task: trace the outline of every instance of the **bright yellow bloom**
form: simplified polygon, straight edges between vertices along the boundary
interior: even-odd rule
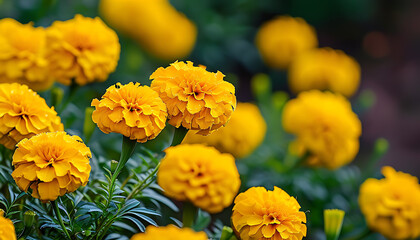
[[[225,127],[220,128],[207,136],[198,135],[193,132],[189,132],[184,140],[184,143],[202,143],[213,146],[222,152],[231,153],[236,158],[240,158],[245,157],[252,153],[262,142],[264,139],[266,131],[266,124],[257,106],[251,103],[238,103],[237,107],[228,123]]]
[[[7,84],[9,83],[0,84],[0,144],[1,144],[10,149],[14,149],[16,144],[24,138],[29,138],[39,133],[54,131],[62,131],[64,128],[60,118],[57,114],[53,107],[49,108],[44,99],[25,85],[21,85],[17,83]]]
[[[131,240],[158,240],[156,239],[163,240],[207,240],[208,238],[205,232],[195,232],[191,229],[187,228],[178,228],[173,225],[169,225],[164,227],[156,227],[149,225],[144,233],[139,233],[132,236]]]
[[[13,83],[15,82],[28,85],[32,90],[46,90],[53,84],[53,78],[48,71],[48,63],[45,56],[46,46],[46,36],[44,28],[34,28],[32,24],[22,24],[10,18],[0,19],[0,83]]]
[[[50,61],[51,74],[53,74],[57,81],[66,85],[70,85],[73,81],[78,85],[83,85],[97,81],[105,81],[110,73],[114,71],[119,60],[120,46],[117,34],[111,29],[105,25],[101,19],[97,17],[94,19],[77,15],[73,19],[65,21],[56,21],[47,29],[48,57]]]
[[[330,48],[320,48],[304,52],[296,57],[290,65],[288,79],[291,90],[296,93],[313,89],[326,90],[330,90],[334,92],[340,93],[348,97],[352,96],[357,90],[359,86],[361,75],[360,65],[358,64],[356,60],[339,50],[334,50]]]
[[[330,169],[335,169],[351,162],[357,154],[359,149],[359,137],[361,134],[361,123],[357,116],[352,110],[350,103],[346,98],[340,95],[329,92],[321,92],[317,90],[300,93],[297,98],[287,102],[284,108],[282,121],[285,131],[294,134],[297,138],[291,145],[290,149],[292,153],[302,156],[306,153],[310,154],[307,160],[308,164],[314,166],[323,166]]]
[[[212,131],[217,129],[226,124],[230,118],[236,106],[235,89],[233,85],[223,80],[224,75],[220,72],[214,73],[206,71],[204,66],[194,67],[192,61],[187,63],[181,62],[172,63],[169,67],[157,69],[149,78],[153,80],[151,84],[152,89],[158,92],[160,96],[167,106],[168,112],[169,123],[177,128],[182,125],[184,127],[191,130],[199,130],[197,134],[207,135]]]
[[[80,137],[76,136],[70,136],[63,132],[51,132],[39,134],[29,139],[25,139],[18,143],[17,148],[13,156],[13,160],[12,165],[16,168],[11,175],[21,190],[27,192],[30,186],[32,190],[32,196],[43,201],[52,201],[56,200],[58,196],[62,196],[68,192],[74,192],[78,187],[87,185],[91,168],[89,161],[91,154],[90,150],[82,141]]]
[[[359,203],[361,210],[365,217],[368,225],[371,229],[380,233],[389,239],[417,239],[420,235],[420,185],[417,178],[406,173],[396,171],[391,167],[387,166],[382,168],[382,174],[386,177],[381,180],[369,178],[360,187]]]
[[[235,160],[232,155],[219,153],[215,148],[197,144],[190,145],[184,144],[165,149],[166,155],[162,160],[157,176],[157,182],[164,190],[164,194],[177,200],[184,201],[190,201],[196,206],[211,213],[216,213],[221,211],[226,207],[230,205],[240,186],[239,174],[235,164]]]
[[[273,191],[269,191],[262,187],[253,187],[240,194],[236,197],[232,215],[232,225],[240,240],[266,240],[270,239],[281,240],[300,240],[307,234],[306,217],[305,213],[299,210],[301,207],[295,198],[290,196],[285,191],[275,186]]]
[[[308,50],[317,47],[318,42],[315,30],[301,18],[295,18],[288,16],[278,16],[278,17],[263,24],[258,32],[256,36],[256,45],[265,63],[273,68],[282,69],[286,69],[294,58],[300,53]]]
[[[116,132],[139,142],[145,142],[154,138],[162,131],[166,124],[167,112],[165,105],[156,92],[147,86],[140,86],[140,83],[131,83],[124,85],[117,83],[107,89],[101,100],[94,99],[91,104],[96,108],[92,115],[93,120],[104,133]]]
[[[194,23],[188,19],[185,15],[179,12],[170,4],[168,0],[155,0],[151,1],[147,0],[102,0],[100,3],[100,12],[109,23],[118,30],[135,39],[144,47],[146,51],[158,58],[171,61],[185,57],[191,52],[195,44],[197,33],[197,29]]]
[[[0,240],[14,240],[18,239],[16,237],[15,228],[12,221],[10,219],[4,218],[1,214],[0,216]]]

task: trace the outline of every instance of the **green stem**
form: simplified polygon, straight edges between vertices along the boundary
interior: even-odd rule
[[[183,209],[183,227],[191,228],[193,226],[198,210],[192,203],[188,202],[184,202]]]
[[[80,86],[73,82],[71,83],[68,96],[65,101],[61,104],[59,109],[57,109],[57,113],[60,114],[65,110],[67,106],[71,101],[75,95]]]
[[[72,239],[65,226],[63,221],[59,210],[58,205],[56,202],[57,201],[51,201],[52,207],[53,205],[53,210],[54,210],[61,226],[67,238],[70,240]]]
[[[188,129],[185,128],[181,126],[177,128],[175,128],[175,129],[173,138],[171,146],[175,146],[181,144],[181,143],[188,132]]]
[[[158,164],[155,168],[142,182],[138,184],[128,196],[125,201],[126,201],[137,195],[139,191],[143,190],[144,188],[144,186],[148,186],[148,182],[157,172],[159,168],[160,164],[159,162]]]

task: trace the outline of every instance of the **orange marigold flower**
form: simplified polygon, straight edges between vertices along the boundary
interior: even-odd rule
[[[120,46],[117,34],[104,23],[101,19],[97,17],[93,19],[80,15],[76,15],[74,19],[64,21],[55,21],[47,30],[47,42],[48,44],[47,55],[50,60],[50,64],[51,74],[53,74],[57,81],[66,85],[70,85],[73,80],[79,85],[84,85],[96,81],[105,81],[110,73],[114,71],[119,60]]]
[[[232,155],[219,153],[215,148],[197,144],[189,145],[188,143],[165,149],[166,155],[162,160],[157,176],[157,183],[164,189],[164,193],[168,196],[181,201],[190,201],[196,206],[211,213],[216,213],[221,211],[226,207],[230,205],[240,186],[239,174],[235,164],[235,160]]]
[[[370,178],[365,181],[360,187],[359,202],[360,208],[366,219],[368,226],[373,230],[380,233],[389,239],[401,240],[406,239],[417,239],[420,235],[420,186],[418,178],[405,173],[394,170],[392,167],[387,166],[382,168],[382,172],[385,178],[379,180]]]
[[[0,144],[1,144],[10,149],[14,149],[16,144],[24,138],[29,138],[39,133],[54,131],[62,131],[64,128],[60,118],[57,114],[53,107],[49,108],[44,99],[25,85],[21,85],[17,83],[7,84],[9,83],[0,84]]]
[[[187,228],[178,228],[173,225],[169,225],[165,227],[161,227],[149,226],[147,227],[144,233],[139,233],[132,236],[131,240],[158,240],[156,239],[163,240],[207,240],[208,238],[205,232],[195,232],[191,229]]]
[[[299,210],[301,207],[295,198],[290,196],[282,189],[275,187],[273,191],[269,191],[262,187],[253,187],[240,194],[236,197],[232,215],[232,225],[234,230],[240,239],[245,240],[264,240],[268,239],[285,240],[300,240],[305,237],[307,232],[306,221],[306,217],[305,213]]]
[[[42,27],[34,28],[32,23],[28,24],[22,24],[10,18],[0,19],[0,83],[12,83],[16,82],[28,85],[32,90],[47,90],[52,84],[54,79],[48,71],[48,63],[45,55],[46,45],[46,36],[45,31]]]
[[[139,142],[145,142],[154,138],[162,131],[166,124],[167,112],[166,107],[159,95],[148,86],[140,86],[140,83],[131,83],[124,85],[117,83],[107,89],[101,100],[94,99],[91,105],[96,108],[92,115],[93,120],[104,133],[116,132]]]
[[[177,128],[181,126],[191,130],[199,130],[197,134],[207,135],[212,131],[217,129],[226,124],[230,118],[236,106],[235,89],[233,85],[223,80],[224,75],[220,72],[214,73],[206,71],[204,66],[194,67],[192,61],[187,63],[181,62],[172,63],[169,67],[157,69],[149,78],[153,80],[151,84],[152,89],[158,92],[160,96],[167,106],[168,112],[169,123]]]
[[[10,219],[6,218],[3,217],[1,213],[0,216],[0,240],[15,240],[17,239],[16,235],[15,228],[12,221]]]
[[[13,156],[12,165],[16,168],[11,175],[21,190],[27,192],[30,186],[32,190],[32,196],[43,201],[52,201],[56,200],[58,196],[62,196],[68,192],[74,192],[78,187],[87,185],[91,168],[89,161],[91,154],[90,150],[82,141],[80,137],[67,135],[65,132],[51,132],[39,134],[29,139],[25,139],[18,143],[17,148]]]

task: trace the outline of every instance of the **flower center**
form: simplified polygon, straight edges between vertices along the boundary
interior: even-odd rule
[[[270,215],[264,215],[264,224],[279,224],[282,222],[278,220],[276,215],[275,217],[273,213],[268,214]]]

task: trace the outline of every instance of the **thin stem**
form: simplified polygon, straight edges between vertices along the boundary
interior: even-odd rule
[[[181,143],[188,132],[188,129],[185,128],[181,126],[177,128],[175,128],[173,139],[171,145],[171,146],[175,146],[181,144]]]
[[[141,188],[145,185],[148,186],[147,183],[157,172],[159,168],[160,164],[159,162],[158,164],[152,172],[139,184],[138,184],[128,196],[125,201],[126,201],[137,195],[139,191],[143,190],[145,188]]]
[[[191,228],[193,226],[198,210],[192,203],[188,202],[184,202],[183,209],[183,227]]]
[[[53,210],[54,210],[59,221],[60,225],[62,228],[65,234],[69,240],[71,240],[72,239],[65,226],[60,213],[57,202],[55,201],[51,201],[52,207],[53,205]]]

